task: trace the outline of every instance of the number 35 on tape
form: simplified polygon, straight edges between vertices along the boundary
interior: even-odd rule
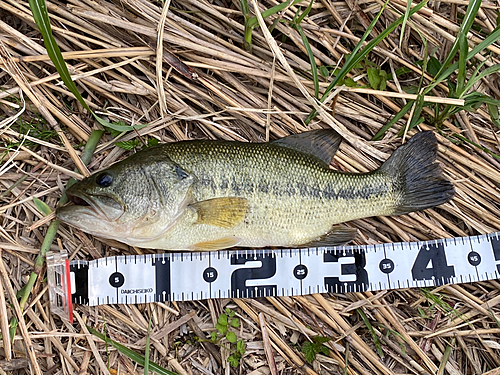
[[[92,306],[104,304],[127,304],[169,301],[183,301],[213,298],[245,298],[269,296],[288,296],[330,292],[341,293],[431,286],[498,279],[500,271],[500,232],[487,235],[420,242],[354,246],[266,250],[228,250],[212,252],[189,252],[107,257],[91,261],[68,261],[65,253],[51,253],[47,258],[49,287],[52,311],[61,316],[70,319],[72,304],[86,304]]]

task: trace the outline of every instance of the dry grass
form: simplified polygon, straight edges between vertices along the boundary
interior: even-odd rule
[[[426,292],[416,289],[385,292],[241,300],[216,300],[136,306],[76,307],[76,325],[70,326],[49,313],[46,283],[37,284],[23,313],[13,295],[26,283],[48,226],[27,229],[44,217],[32,203],[35,196],[54,209],[69,178],[82,176],[72,170],[77,164],[85,175],[79,156],[92,129],[99,127],[63,85],[45,53],[26,1],[4,0],[0,1],[1,86],[0,101],[0,152],[16,142],[0,165],[1,265],[0,316],[3,335],[12,316],[22,318],[12,344],[4,340],[0,372],[59,374],[140,374],[143,369],[87,332],[85,324],[102,331],[105,324],[108,336],[141,353],[145,350],[148,321],[152,319],[150,359],[180,374],[444,374],[500,374],[500,283],[495,281],[439,287]],[[255,28],[251,55],[243,47],[244,22],[238,1],[186,0],[160,3],[147,0],[68,1],[67,5],[47,0],[54,33],[80,90],[93,111],[102,112],[112,121],[150,125],[115,138],[106,132],[87,168],[91,173],[131,153],[113,145],[118,140],[157,138],[161,142],[207,138],[258,142],[329,125],[339,131],[345,138],[333,166],[346,171],[361,172],[375,169],[402,141],[395,134],[407,124],[407,117],[397,123],[379,143],[369,140],[406,102],[400,87],[417,83],[422,73],[414,62],[423,58],[422,35],[441,61],[446,56],[458,30],[457,21],[464,13],[467,0],[433,1],[408,22],[401,47],[398,33],[391,34],[369,56],[369,60],[391,72],[405,65],[413,71],[388,82],[386,92],[346,90],[320,107],[316,104],[309,60],[298,32],[287,22],[277,23],[273,36]],[[499,196],[500,172],[498,159],[470,145],[451,141],[452,133],[459,133],[494,153],[500,154],[499,132],[482,107],[476,112],[462,112],[444,122],[438,133],[443,168],[456,187],[456,199],[438,209],[397,217],[364,219],[350,223],[360,231],[359,244],[420,240],[500,232]],[[352,48],[380,8],[381,0],[347,1],[314,0],[312,11],[300,24],[310,42],[318,66],[335,67]],[[247,351],[238,369],[231,369],[225,360],[229,352],[211,344],[194,342],[195,335],[207,337],[224,307],[235,309],[242,323],[238,336],[246,341]],[[63,225],[52,248],[67,247],[72,258],[85,259],[142,251],[92,237]],[[321,355],[311,364],[307,364],[299,347],[306,339],[319,335],[329,337],[330,356]],[[498,2],[484,2],[474,24],[489,32],[497,23]],[[394,10],[404,11],[406,1],[391,1],[372,33],[376,35],[395,19]],[[500,99],[500,76],[491,75],[474,89]],[[371,334],[359,312],[365,313],[380,341],[383,358],[379,358]],[[252,15],[256,4],[262,11],[278,4],[274,1],[252,1],[248,2]],[[444,104],[448,89],[442,84],[431,93]],[[500,61],[500,46],[492,44],[489,65]],[[307,126],[303,122],[316,105],[322,114]],[[298,10],[294,5],[278,16],[289,22]],[[354,76],[361,85],[367,82],[360,69]],[[485,35],[475,32],[470,43],[478,43]],[[320,78],[320,92],[327,86],[330,79]],[[160,42],[157,37],[159,24],[164,25]],[[276,19],[275,15],[265,20],[268,26]],[[423,123],[421,129],[433,128]]]

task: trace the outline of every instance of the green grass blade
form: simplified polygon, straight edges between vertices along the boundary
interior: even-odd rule
[[[486,49],[492,44],[496,42],[500,39],[500,26],[499,26],[493,30],[493,32],[480,43],[469,52],[467,56],[467,61],[473,58],[479,53]],[[450,76],[454,71],[458,69],[458,62],[452,65],[441,73],[441,76],[436,75],[435,81],[426,89],[426,93],[431,91],[435,86]]]
[[[357,309],[356,309],[358,313],[362,319],[364,323],[370,332],[378,354],[381,357],[385,356],[384,355],[380,341],[373,328],[369,320],[363,310],[359,308]]]
[[[141,366],[144,366],[145,362],[145,357],[138,353],[111,339],[97,331],[91,327],[87,326],[88,329],[91,333],[107,343],[107,344],[112,346],[121,353],[137,363]],[[180,375],[176,373],[168,370],[167,370],[155,363],[150,361],[149,364],[150,370],[158,374],[163,375]]]
[[[496,158],[496,159],[500,161],[500,156],[496,154],[490,150],[480,145],[479,145],[463,136],[459,134],[453,134],[454,137],[459,139],[462,141],[472,145],[473,146]]]
[[[267,18],[285,9],[290,6],[290,4],[291,0],[285,2],[268,9],[262,12],[261,15],[263,19]],[[252,30],[256,27],[258,26],[258,22],[257,17],[253,16],[249,21],[249,26]],[[291,5],[292,6],[303,1],[304,0],[295,0]]]
[[[307,16],[312,8],[313,2],[313,0],[311,0],[308,6],[301,15],[297,18],[296,23],[297,25],[301,23],[303,19]]]
[[[30,7],[35,21],[43,37],[45,47],[50,58],[59,73],[61,78],[66,86],[86,109],[90,112],[92,112],[77,89],[71,77],[61,53],[60,49],[53,36],[45,1],[41,0],[29,0]]]
[[[476,83],[483,78],[492,74],[500,71],[500,64],[496,64],[484,69],[481,73],[477,74],[476,71],[474,74],[469,80],[465,86],[463,90],[464,93],[467,93],[472,87]],[[483,65],[485,61],[480,65],[477,70]]]
[[[423,109],[424,103],[424,95],[420,94],[419,94],[416,101],[415,105],[415,109],[410,123],[408,127],[408,130],[410,130],[422,123],[424,121],[423,117],[420,116]],[[400,135],[404,134],[400,131]]]
[[[458,97],[460,97],[463,91],[465,84],[467,73],[467,67],[466,62],[468,51],[468,41],[464,33],[459,33],[458,37],[459,41],[459,55],[458,68],[457,85],[456,92]]]
[[[447,77],[441,77],[442,74],[453,59],[459,49],[460,38],[459,37],[461,33],[466,37],[473,23],[481,4],[481,0],[472,0],[469,4],[458,34],[458,36],[455,40],[445,61],[444,61],[440,70],[436,75],[436,82],[441,82]]]
[[[402,42],[404,35],[404,31],[410,14],[411,8],[412,0],[407,0],[407,7],[404,16],[401,29],[400,36],[399,46],[401,49]]]
[[[319,101],[323,102],[328,96],[334,88],[351,70],[355,66],[385,38],[401,24],[405,16],[400,17],[392,24],[381,32],[377,37],[372,40],[360,51],[361,47],[368,36],[371,32],[389,1],[387,0],[385,4],[369,26],[363,36],[355,47],[349,58],[330,84]],[[428,0],[424,0],[416,6],[410,11],[410,17],[427,4]],[[316,112],[314,109],[305,121],[306,125],[316,116]]]
[[[149,366],[150,362],[149,358],[150,346],[150,339],[151,327],[152,315],[150,315],[146,340],[145,356],[144,371],[144,375],[148,375],[149,373]]]
[[[499,128],[500,128],[500,119],[498,105],[490,104],[492,103],[487,103],[488,111],[491,119],[494,124]]]
[[[311,68],[311,72],[313,79],[314,86],[315,92],[315,98],[318,99],[319,95],[319,81],[318,76],[317,67],[312,49],[305,34],[303,30],[299,24],[298,23],[295,27],[299,33],[302,39],[303,44],[306,49],[310,62]]]
[[[373,141],[377,141],[381,139],[386,132],[398,121],[407,113],[409,112],[414,103],[414,100],[410,101],[408,101],[406,105],[386,124],[380,129],[372,139]]]
[[[47,53],[59,74],[62,80],[66,86],[86,110],[90,112],[99,123],[104,126],[121,132],[135,129],[139,129],[148,125],[146,124],[133,126],[121,126],[110,123],[96,115],[89,107],[81,95],[71,77],[59,47],[53,36],[51,25],[45,2],[45,0],[29,0],[29,3],[32,14],[36,24],[41,32]]]
[[[246,0],[240,0],[240,5],[241,9],[244,19],[244,24],[245,30],[244,28],[245,39],[244,46],[246,50],[251,52],[252,46],[251,42],[252,34],[252,30],[249,26],[249,17],[250,19],[249,12],[248,1]]]

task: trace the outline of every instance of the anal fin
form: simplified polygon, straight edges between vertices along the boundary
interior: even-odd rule
[[[308,247],[315,247],[338,246],[344,245],[355,239],[357,235],[357,229],[338,225],[332,227],[331,231],[316,240],[310,242],[299,246],[303,248]]]
[[[236,237],[224,237],[217,240],[201,242],[193,245],[191,250],[198,251],[212,251],[219,250],[231,247],[238,245],[241,241],[241,239]]]

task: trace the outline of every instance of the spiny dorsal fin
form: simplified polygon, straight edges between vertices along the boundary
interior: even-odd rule
[[[244,219],[249,209],[248,199],[235,197],[224,197],[220,198],[215,198],[194,203],[189,205],[197,211],[198,217],[196,224],[203,224],[212,225],[224,228],[231,228],[241,223]]]
[[[355,239],[357,235],[357,231],[356,229],[338,225],[339,226],[333,226],[330,232],[319,238],[318,239],[299,246],[303,248],[310,247],[340,246],[348,243]]]
[[[292,148],[301,152],[313,155],[329,165],[333,157],[338,149],[342,139],[338,133],[332,129],[319,129],[289,136],[273,141],[272,143],[287,147]]]
[[[193,245],[191,250],[198,251],[214,251],[236,246],[241,242],[241,239],[236,237],[223,237],[223,238],[211,241],[201,242]]]

